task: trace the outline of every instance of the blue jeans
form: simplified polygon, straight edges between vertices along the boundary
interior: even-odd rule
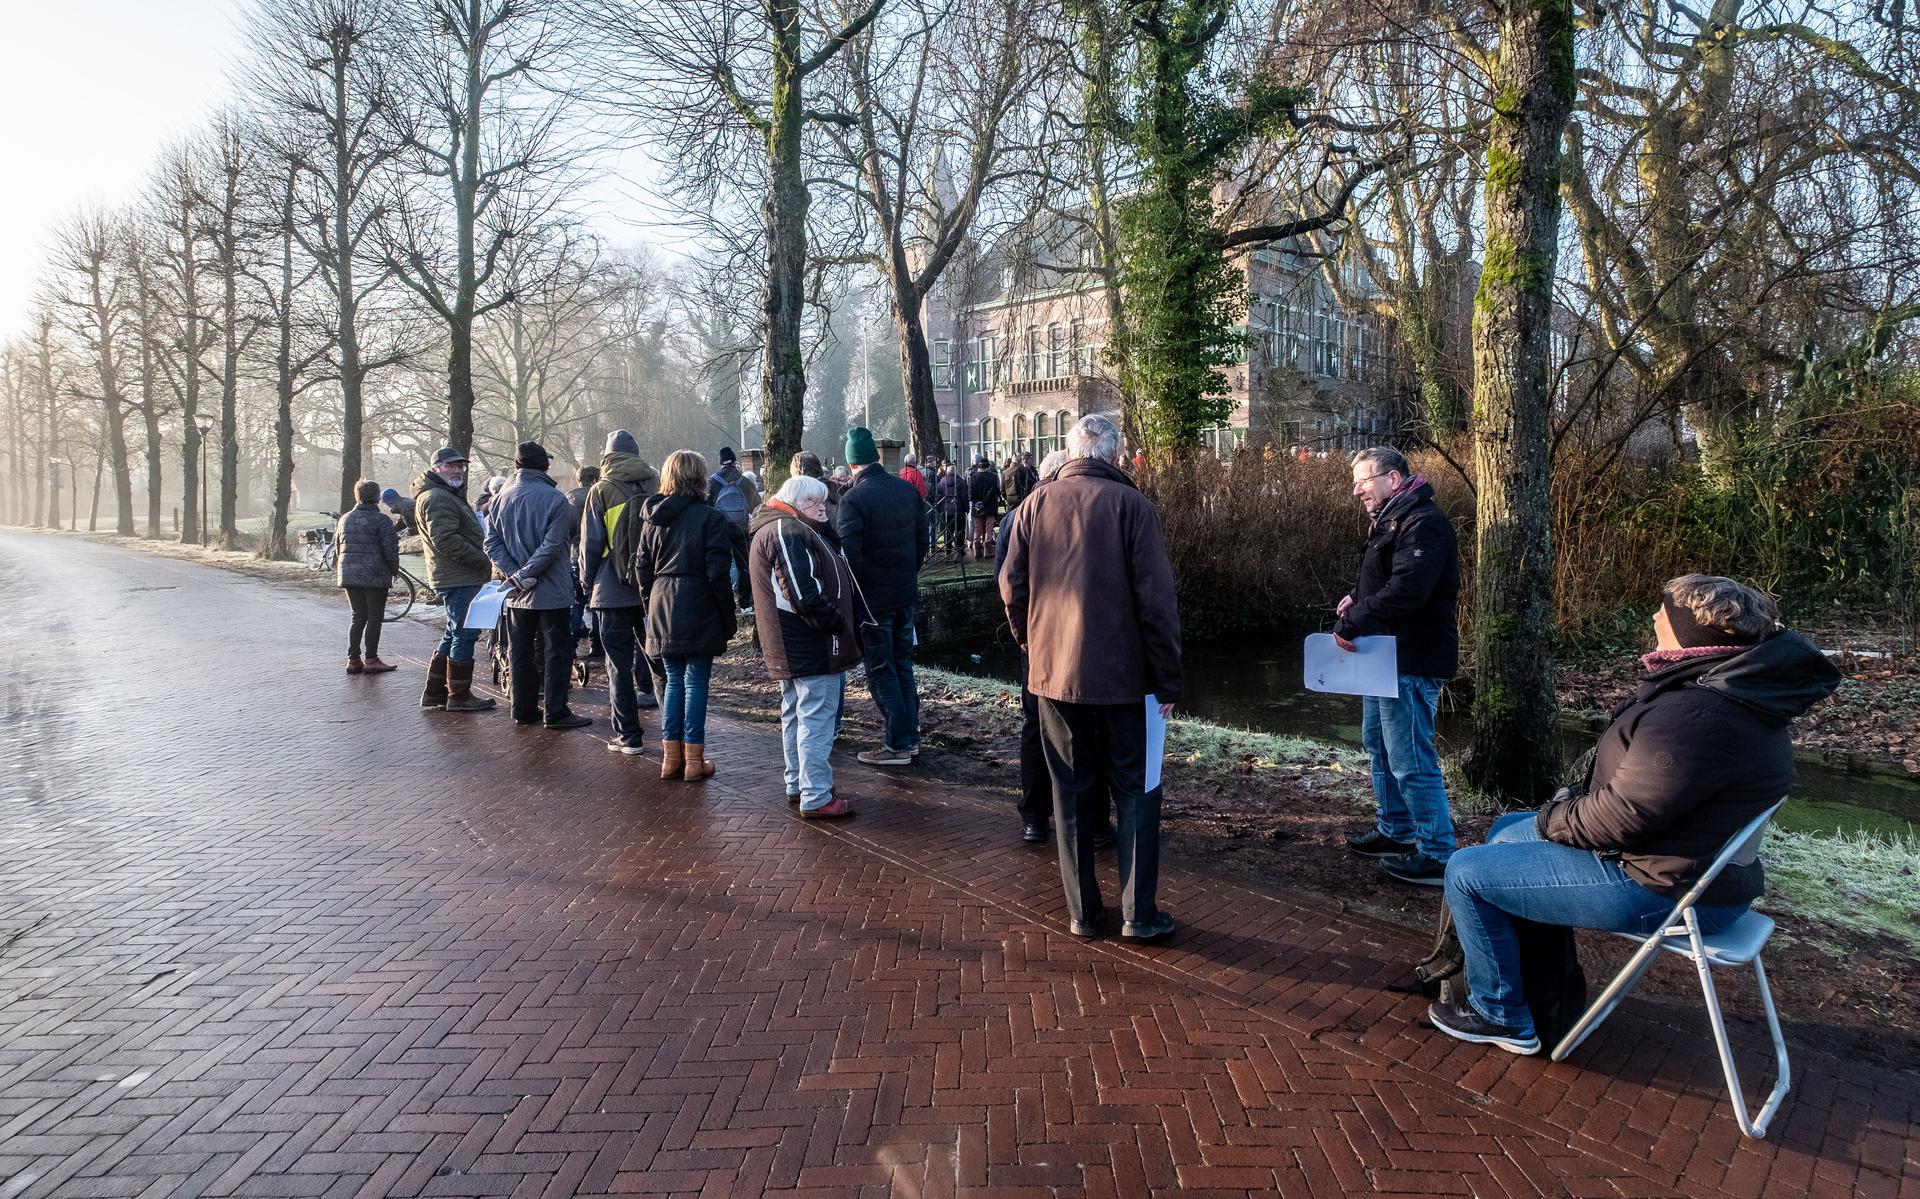
[[[1663,924],[1677,901],[1646,889],[1629,876],[1616,858],[1539,839],[1534,812],[1520,812],[1504,815],[1494,822],[1486,844],[1461,849],[1448,863],[1444,890],[1463,952],[1470,1003],[1481,1016],[1494,1023],[1531,1032],[1534,1026],[1521,985],[1521,965],[1512,917],[1549,925],[1649,935]],[[1694,907],[1703,933],[1715,933],[1734,923],[1749,905]]]
[[[666,673],[662,710],[662,740],[705,746],[705,722],[712,658],[667,656],[662,658]]]
[[[474,661],[476,641],[482,630],[461,628],[469,606],[480,590],[480,584],[438,589],[437,593],[442,601],[446,625],[436,651],[447,656],[450,661],[465,663]]]
[[[844,674],[804,676],[780,681],[782,739],[786,793],[800,795],[802,810],[816,810],[832,800],[833,776],[829,758],[834,738]]]
[[[1370,757],[1373,789],[1379,807],[1377,826],[1381,834],[1399,842],[1414,842],[1421,853],[1443,864],[1454,853],[1456,845],[1449,805],[1434,740],[1434,721],[1443,680],[1400,674],[1398,698],[1363,698],[1362,741]]]
[[[909,603],[905,608],[874,614],[875,624],[862,624],[860,631],[870,692],[883,718],[885,743],[888,749],[905,750],[919,745],[919,705],[913,667],[915,605]]]

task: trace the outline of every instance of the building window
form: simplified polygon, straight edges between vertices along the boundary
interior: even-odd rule
[[[1088,339],[1086,324],[1084,320],[1076,318],[1070,322],[1069,336],[1071,351],[1076,362],[1077,373],[1084,376],[1093,375],[1094,349]]]
[[[1049,324],[1047,329],[1048,361],[1046,375],[1050,378],[1065,376],[1069,373],[1067,346],[1067,332],[1058,322]]]
[[[1336,311],[1330,314],[1331,328],[1329,340],[1328,367],[1326,374],[1332,378],[1342,378],[1345,357],[1344,346],[1347,324],[1343,314]]]
[[[1059,440],[1059,448],[1065,448],[1065,439],[1068,432],[1074,425],[1075,419],[1070,412],[1063,410],[1056,415],[1056,435]]]
[[[1013,420],[1013,452],[1017,453],[1027,447],[1028,433],[1028,420],[1024,414],[1016,414]]]
[[[994,334],[983,334],[978,337],[977,350],[977,378],[973,391],[984,391],[993,387],[998,380],[998,363],[996,359],[997,342]]]
[[[1041,377],[1042,362],[1040,337],[1041,332],[1038,326],[1028,326],[1025,332],[1025,350],[1023,362],[1023,378],[1029,382]]]
[[[1055,448],[1052,431],[1052,418],[1050,413],[1042,412],[1035,416],[1036,460],[1042,459]]]
[[[933,340],[931,353],[933,385],[937,390],[947,390],[953,387],[952,340],[943,338]]]
[[[980,421],[980,444],[978,454],[996,462],[999,457],[999,439],[998,422],[995,418],[987,417]]]

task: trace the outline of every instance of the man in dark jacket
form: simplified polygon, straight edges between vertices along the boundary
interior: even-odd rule
[[[465,453],[453,446],[438,450],[428,470],[414,483],[414,506],[426,568],[426,580],[441,599],[446,627],[429,665],[427,679],[420,703],[423,708],[457,711],[485,711],[496,706],[492,697],[473,697],[474,646],[480,630],[464,628],[468,607],[481,588],[492,576],[492,564],[485,549],[482,523],[465,498],[468,464]]]
[[[592,631],[587,619],[586,595],[584,578],[578,570],[581,554],[581,543],[586,497],[591,487],[600,480],[600,468],[592,465],[582,465],[575,470],[576,486],[566,493],[569,506],[569,569],[575,573],[575,602],[570,613],[570,631],[576,643],[583,638],[589,638]]]
[[[1032,492],[1038,481],[1039,474],[1035,469],[1031,453],[1023,452],[1017,456],[1005,477],[1005,500],[1009,509],[1016,507]]]
[[[662,668],[641,651],[644,610],[639,592],[620,577],[631,566],[612,559],[613,533],[627,508],[655,492],[657,472],[640,457],[637,441],[629,431],[617,430],[608,436],[599,475],[584,496],[578,542],[580,559],[577,568],[595,633],[606,656],[613,727],[608,748],[627,755],[639,754],[642,744],[639,709],[656,707],[656,677]]]
[[[1658,648],[1642,660],[1650,674],[1615,717],[1596,748],[1589,775],[1533,813],[1511,813],[1495,822],[1486,844],[1461,850],[1448,864],[1444,887],[1465,962],[1469,998],[1431,1007],[1435,1027],[1457,1038],[1529,1054],[1541,1047],[1523,989],[1513,920],[1647,935],[1657,929],[1733,836],[1789,793],[1796,775],[1790,725],[1839,684],[1840,673],[1808,639],[1778,628],[1778,611],[1767,597],[1728,578],[1692,574],[1668,582],[1653,623]],[[1692,908],[1704,934],[1718,932],[1736,921],[1763,891],[1762,864],[1756,857],[1730,862]]]
[[[849,463],[857,473],[838,505],[837,526],[841,546],[873,621],[860,627],[869,691],[885,722],[883,745],[857,754],[861,763],[905,767],[920,752],[919,704],[913,666],[919,569],[926,557],[927,513],[916,489],[881,466],[873,437],[866,427],[856,426],[848,431],[845,447]]]
[[[512,589],[507,602],[511,672],[510,700],[515,721],[522,724],[544,723],[548,728],[569,729],[591,725],[591,718],[572,713],[568,705],[571,682],[571,639],[568,626],[573,597],[573,576],[567,553],[570,507],[547,470],[551,460],[542,446],[529,441],[517,447],[514,476],[489,507],[485,543],[490,560]]]
[[[1160,789],[1149,787],[1148,702],[1163,720],[1183,691],[1180,630],[1172,573],[1157,512],[1119,466],[1122,439],[1111,421],[1098,415],[1082,418],[1066,437],[1070,460],[1013,514],[999,587],[1014,638],[1028,656],[1028,687],[1038,698],[1042,741],[1052,783],[1059,858],[1074,935],[1099,936],[1103,908],[1094,869],[1094,805],[1104,784],[1118,813],[1118,866],[1124,937],[1147,939],[1171,933],[1175,921],[1157,907]]]
[[[1460,571],[1455,533],[1425,480],[1412,473],[1405,458],[1393,448],[1375,447],[1358,452],[1352,463],[1353,492],[1372,518],[1355,590],[1338,604],[1334,636],[1342,648],[1351,650],[1354,637],[1389,635],[1396,639],[1398,696],[1363,698],[1362,738],[1369,754],[1378,814],[1374,828],[1348,836],[1351,851],[1380,859],[1391,877],[1437,887],[1456,845],[1450,808],[1434,742],[1434,724],[1440,692],[1457,670],[1459,642],[1456,615]]]
[[[991,543],[1001,514],[1002,496],[999,474],[984,454],[978,458],[966,480],[971,514],[971,536],[974,558],[988,557],[991,552]]]
[[[728,519],[732,530],[731,544],[734,561],[733,582],[739,605],[746,612],[751,612],[753,600],[748,571],[749,529],[752,515],[763,503],[754,481],[741,470],[732,447],[722,447],[719,452],[720,468],[710,477],[708,503]]]

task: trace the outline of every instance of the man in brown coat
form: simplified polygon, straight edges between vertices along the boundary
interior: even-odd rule
[[[1109,792],[1118,817],[1117,867],[1121,888],[1122,936],[1144,940],[1171,933],[1175,921],[1156,907],[1159,843],[1160,790],[1147,788],[1147,699],[1152,696],[1163,719],[1180,697],[1183,683],[1179,622],[1172,573],[1157,512],[1121,468],[1120,433],[1106,417],[1088,415],[1067,434],[1068,461],[1049,484],[1018,507],[1011,522],[1000,588],[1015,639],[1028,656],[1028,688],[1038,699],[1043,746],[1053,789],[1059,856],[1073,934],[1098,937],[1103,910],[1094,868],[1095,807],[1103,791]]]

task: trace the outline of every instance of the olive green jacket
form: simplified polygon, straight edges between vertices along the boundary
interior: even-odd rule
[[[464,496],[429,471],[415,482],[416,514],[429,586],[437,590],[484,584],[493,578],[493,566],[485,550],[483,526]]]

